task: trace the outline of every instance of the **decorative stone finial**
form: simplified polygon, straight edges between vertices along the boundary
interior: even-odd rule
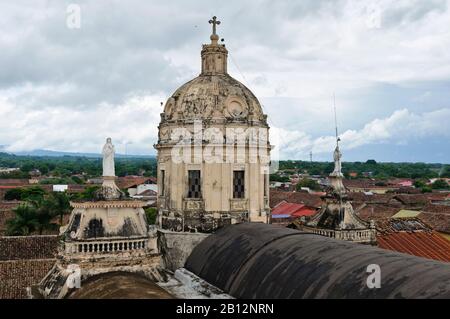
[[[216,27],[218,24],[219,26],[221,22],[219,20],[218,21],[216,16],[213,16],[211,20],[209,20],[209,24],[212,24],[212,33],[210,37],[212,44],[217,44],[217,42],[219,39],[219,37],[216,32]]]

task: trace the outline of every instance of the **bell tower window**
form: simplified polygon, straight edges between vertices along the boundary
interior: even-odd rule
[[[241,170],[237,171],[233,171],[233,198],[245,198],[245,171]]]
[[[201,198],[201,179],[200,170],[189,170],[188,173],[188,198]]]
[[[161,189],[160,194],[161,196],[165,196],[165,170],[160,170],[161,185]]]

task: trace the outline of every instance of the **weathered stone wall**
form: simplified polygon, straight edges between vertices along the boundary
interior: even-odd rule
[[[158,230],[158,247],[163,259],[165,268],[174,271],[179,268],[184,267],[184,264],[194,248],[207,237],[209,236],[209,234],[201,233],[174,232],[165,230]]]

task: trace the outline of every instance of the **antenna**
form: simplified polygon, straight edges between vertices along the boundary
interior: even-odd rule
[[[338,130],[337,119],[336,104],[335,95],[333,92],[333,104],[334,112],[335,128],[335,132],[337,145],[340,140],[338,136]]]
[[[311,150],[309,156],[310,154],[310,161],[312,164],[312,157],[313,155]]]

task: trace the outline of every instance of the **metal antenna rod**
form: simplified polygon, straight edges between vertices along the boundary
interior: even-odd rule
[[[334,113],[335,125],[335,129],[336,141],[338,145],[339,139],[338,134],[337,117],[336,106],[335,99],[335,95],[333,92],[333,101]]]

